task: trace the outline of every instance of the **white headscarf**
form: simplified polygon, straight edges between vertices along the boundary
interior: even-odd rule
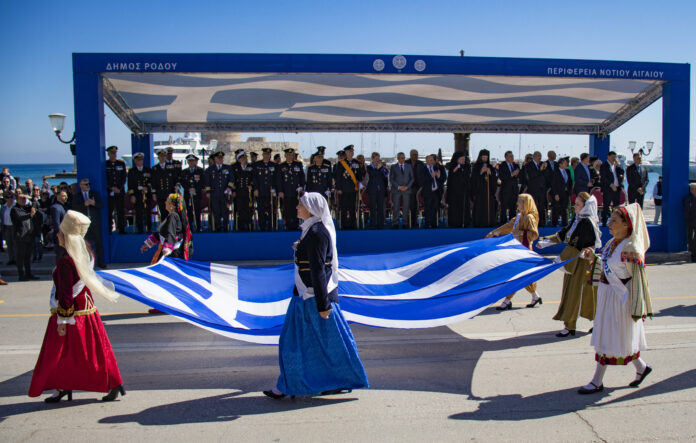
[[[322,222],[328,232],[331,239],[332,257],[331,267],[332,269],[331,280],[328,285],[329,292],[338,286],[338,257],[336,243],[336,232],[327,199],[319,193],[313,192],[307,192],[300,199],[301,202],[313,216],[303,222],[300,226],[302,230],[301,239],[305,236],[311,226],[318,222]]]
[[[60,231],[63,235],[65,248],[68,254],[73,260],[80,278],[89,289],[92,294],[97,294],[114,303],[120,297],[114,290],[113,284],[101,278],[94,272],[93,268],[84,238],[91,222],[89,218],[80,212],[68,210],[63,220],[60,225]]]
[[[625,207],[627,213],[630,219],[632,230],[627,242],[622,251],[622,259],[635,262],[644,265],[645,261],[645,254],[650,246],[650,239],[642,210],[639,204],[634,203]]]
[[[597,249],[602,246],[602,234],[599,228],[598,206],[596,198],[594,196],[590,196],[579,213],[576,216],[576,221],[583,219],[588,219],[592,224],[595,234],[595,243],[594,248]],[[574,224],[569,233],[568,238],[569,238],[576,225]]]

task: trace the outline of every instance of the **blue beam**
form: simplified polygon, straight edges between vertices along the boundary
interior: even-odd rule
[[[102,77],[96,73],[86,73],[74,72],[73,76],[76,144],[76,158],[78,181],[86,177],[90,180],[91,188],[99,193],[104,206],[101,211],[101,235],[105,262],[110,262],[110,244],[108,240],[110,223],[107,216],[108,196],[106,192],[105,147],[105,132],[103,86]]]
[[[664,244],[667,252],[684,251],[687,245],[684,220],[682,210],[682,199],[688,193],[689,173],[689,110],[690,85],[687,66],[687,79],[682,81],[672,81],[663,85],[663,167],[662,171],[663,181],[663,225],[670,227],[664,230]]]
[[[611,136],[607,135],[603,137],[598,135],[592,134],[589,141],[589,152],[591,156],[597,156],[601,161],[606,161],[607,156],[610,149],[610,137]]]
[[[110,53],[73,53],[75,72],[98,72],[102,73],[121,72],[223,73],[250,72],[341,73],[434,74],[532,76],[547,77],[578,77],[608,79],[684,80],[684,64],[622,61],[519,58],[474,57],[380,54],[206,54],[178,54]]]
[[[149,167],[153,166],[154,160],[154,143],[152,134],[143,134],[141,135],[131,134],[131,139],[132,155],[138,152],[142,152],[144,155],[144,166]]]

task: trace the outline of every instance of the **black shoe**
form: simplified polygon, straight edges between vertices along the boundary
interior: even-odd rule
[[[329,390],[321,392],[321,396],[328,395],[334,395],[346,393],[351,393],[353,389],[344,388],[341,388],[337,389]]]
[[[561,337],[561,338],[569,336],[569,335],[574,336],[575,336],[576,332],[575,330],[567,330],[569,331],[564,334],[563,332],[556,333],[556,337]]]
[[[40,277],[33,275],[29,275],[27,278],[30,280],[40,280]]]
[[[591,385],[594,386],[594,389],[587,389],[583,387],[578,390],[578,393],[582,395],[586,395],[595,393],[603,391],[604,388],[603,385],[597,386],[590,382]]]
[[[118,397],[119,391],[122,397],[123,396],[127,395],[122,385],[120,385],[116,387],[111,389],[108,394],[100,399],[105,402],[112,401],[113,401]]]
[[[265,390],[267,391],[262,391],[264,395],[265,395],[270,398],[277,400],[279,400],[285,397],[285,394],[276,394],[271,390]]]
[[[15,260],[11,260],[7,262],[6,265],[15,265],[16,263],[16,261]]]
[[[631,382],[629,385],[631,387],[638,387],[648,375],[652,372],[652,368],[648,366],[646,366],[646,368],[643,372],[642,374],[639,374],[640,378]]]
[[[540,297],[535,300],[525,306],[528,308],[532,308],[536,306],[537,304],[542,305],[543,303],[543,301],[541,297]]]
[[[22,277],[19,277],[18,281],[22,282],[29,281],[29,277],[25,276],[20,276]]]
[[[63,397],[67,395],[67,401],[72,401],[72,391],[70,390],[59,390],[58,393],[53,396],[45,398],[44,401],[46,403],[58,403]]]
[[[509,303],[508,303],[504,306],[501,305],[496,307],[496,310],[501,311],[508,310],[512,309],[512,303],[510,300]]]
[[[588,334],[591,334],[593,331],[593,327],[592,327],[588,330]]]

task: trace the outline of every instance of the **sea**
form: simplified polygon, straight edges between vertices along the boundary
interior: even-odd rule
[[[20,177],[23,184],[27,178],[31,178],[35,183],[40,185],[44,176],[52,175],[59,172],[68,171],[72,171],[74,164],[14,164],[0,165],[0,167],[8,167],[11,173],[15,178]],[[652,199],[652,192],[654,184],[658,181],[659,173],[649,172],[649,183],[646,195],[646,199]],[[52,185],[57,185],[63,181],[71,183],[77,180],[69,179],[49,179],[48,182]],[[625,188],[627,188],[627,183],[624,183]]]

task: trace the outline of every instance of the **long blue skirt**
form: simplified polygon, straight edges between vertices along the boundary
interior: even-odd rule
[[[328,320],[320,318],[314,297],[304,300],[298,296],[292,296],[279,341],[279,358],[280,374],[277,384],[277,389],[287,395],[310,395],[333,389],[346,388],[353,389],[369,387],[365,371],[359,356],[354,337],[337,303],[332,303],[332,311]]]

